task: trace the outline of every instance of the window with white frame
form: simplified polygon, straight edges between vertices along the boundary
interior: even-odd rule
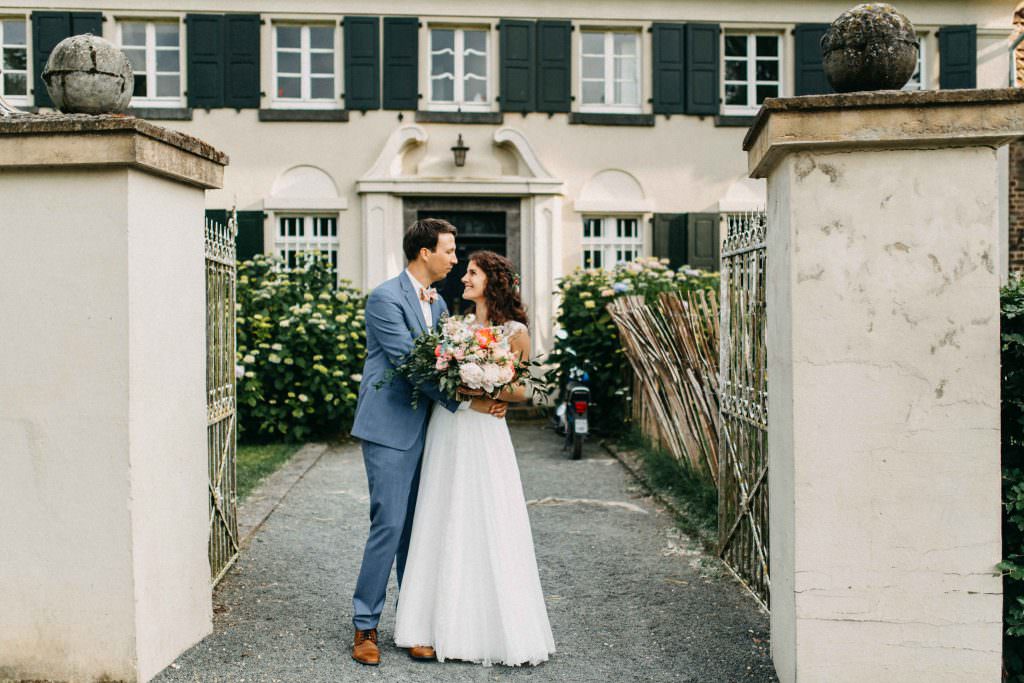
[[[338,221],[337,215],[277,215],[277,230],[274,249],[276,254],[283,260],[285,268],[289,269],[301,266],[306,255],[317,251],[329,257],[331,263],[337,273],[339,245],[337,225]]]
[[[639,217],[584,217],[583,222],[583,245],[582,264],[584,268],[597,268],[612,269],[618,262],[629,262],[643,254],[643,243],[641,231],[641,222]]]
[[[918,52],[918,57],[914,72],[909,81],[903,86],[903,90],[922,90],[927,88],[926,53],[926,40],[927,36],[924,34],[917,34],[918,43],[919,47]]]
[[[432,28],[430,32],[430,105],[432,109],[488,110],[490,106],[489,59],[489,30],[464,28]]]
[[[27,25],[25,19],[0,19],[0,50],[2,54],[0,61],[0,94],[9,100],[13,104],[27,104],[28,87],[27,50]]]
[[[119,21],[118,27],[121,49],[129,58],[134,74],[133,106],[179,106],[183,105],[180,36],[180,27],[177,21],[156,22],[148,21]]]
[[[756,33],[729,33],[724,35],[723,66],[723,114],[749,115],[756,113],[763,100],[768,97],[779,97],[781,90],[782,61],[781,56],[781,36],[776,34]]]
[[[606,31],[582,31],[581,36],[581,110],[601,111],[637,112],[641,110],[641,69],[640,34],[636,32]]]
[[[292,106],[328,108],[337,108],[341,105],[336,95],[336,56],[334,27],[329,25],[306,25],[278,24],[274,27],[274,63],[275,95],[273,99],[275,106]]]

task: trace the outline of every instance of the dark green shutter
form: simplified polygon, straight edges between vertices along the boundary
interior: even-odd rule
[[[250,259],[255,255],[264,253],[264,224],[265,214],[261,211],[237,211],[236,259],[240,261]]]
[[[33,37],[33,66],[34,70],[33,79],[34,101],[36,106],[52,107],[53,103],[48,94],[42,75],[49,56],[56,44],[70,35],[70,12],[58,12],[38,11],[31,14]]]
[[[236,108],[260,108],[260,16],[254,15],[228,14],[225,18],[225,47],[224,106]]]
[[[828,24],[802,24],[796,26],[794,30],[795,55],[794,78],[794,89],[795,95],[824,94],[834,92],[825,76],[823,66],[823,57],[820,41],[829,26]]]
[[[971,25],[941,27],[938,33],[940,58],[940,88],[951,89],[976,88],[977,84],[977,37],[976,26]]]
[[[652,28],[653,58],[653,113],[658,114],[681,114],[685,112],[685,24],[655,23]]]
[[[221,209],[209,209],[205,210],[205,219],[211,220],[223,226],[227,226],[228,220],[228,211]]]
[[[687,250],[688,262],[691,267],[714,271],[719,271],[719,254],[720,250],[719,237],[719,216],[715,213],[692,213],[687,215]]]
[[[225,54],[224,27],[225,19],[224,15],[202,14],[190,14],[186,16],[187,34],[187,54],[188,74],[187,97],[189,106],[199,108],[214,108],[224,106],[225,78],[224,60]]]
[[[102,12],[61,12],[39,11],[31,14],[33,41],[33,90],[35,106],[50,107],[54,106],[48,94],[42,75],[51,52],[58,43],[71,36],[87,33],[102,37]]]
[[[103,16],[101,12],[70,12],[70,35],[79,35],[89,33],[98,37],[102,37],[102,30]]]
[[[388,17],[383,19],[383,108],[389,110],[416,110],[418,106],[418,38],[419,21],[415,18],[404,18]]]
[[[531,21],[502,19],[500,23],[500,42],[501,62],[500,85],[500,107],[502,111],[535,112],[535,39],[536,23]]]
[[[659,258],[669,258],[671,269],[676,269],[688,263],[687,254],[688,245],[687,238],[687,214],[654,214],[654,223],[653,255]]]
[[[719,42],[720,28],[718,24],[690,23],[685,26],[684,48],[686,57],[685,76],[686,89],[685,108],[687,114],[717,114],[719,110]]]
[[[541,20],[537,22],[536,34],[537,44],[537,93],[536,110],[540,112],[569,112],[571,92],[571,36],[572,26],[570,21]]]
[[[346,108],[350,110],[370,110],[380,108],[380,42],[378,17],[350,16],[344,19],[345,85],[345,98]]]

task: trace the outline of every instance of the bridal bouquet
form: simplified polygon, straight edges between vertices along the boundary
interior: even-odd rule
[[[534,361],[520,360],[510,346],[510,339],[502,326],[482,326],[476,323],[474,315],[443,317],[438,331],[427,331],[415,340],[413,349],[388,377],[403,376],[413,385],[413,408],[417,406],[420,395],[419,385],[425,382],[436,382],[442,393],[453,399],[460,400],[460,387],[482,391],[486,395],[493,398],[505,387],[514,383],[535,387],[542,386],[543,382],[534,378],[529,369],[538,364]]]

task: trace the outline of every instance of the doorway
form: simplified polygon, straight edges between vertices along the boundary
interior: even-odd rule
[[[475,251],[489,250],[506,256],[507,235],[506,224],[506,211],[453,211],[419,210],[416,219],[431,218],[438,218],[449,222],[457,228],[456,251],[458,262],[446,278],[436,288],[444,299],[450,312],[454,315],[464,314],[469,305],[461,299],[461,294],[464,288],[460,281],[465,274],[468,264],[468,256]]]

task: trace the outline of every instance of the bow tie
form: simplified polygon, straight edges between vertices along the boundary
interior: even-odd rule
[[[419,287],[419,299],[430,304],[435,303],[438,295],[436,289],[432,287],[428,288]]]

